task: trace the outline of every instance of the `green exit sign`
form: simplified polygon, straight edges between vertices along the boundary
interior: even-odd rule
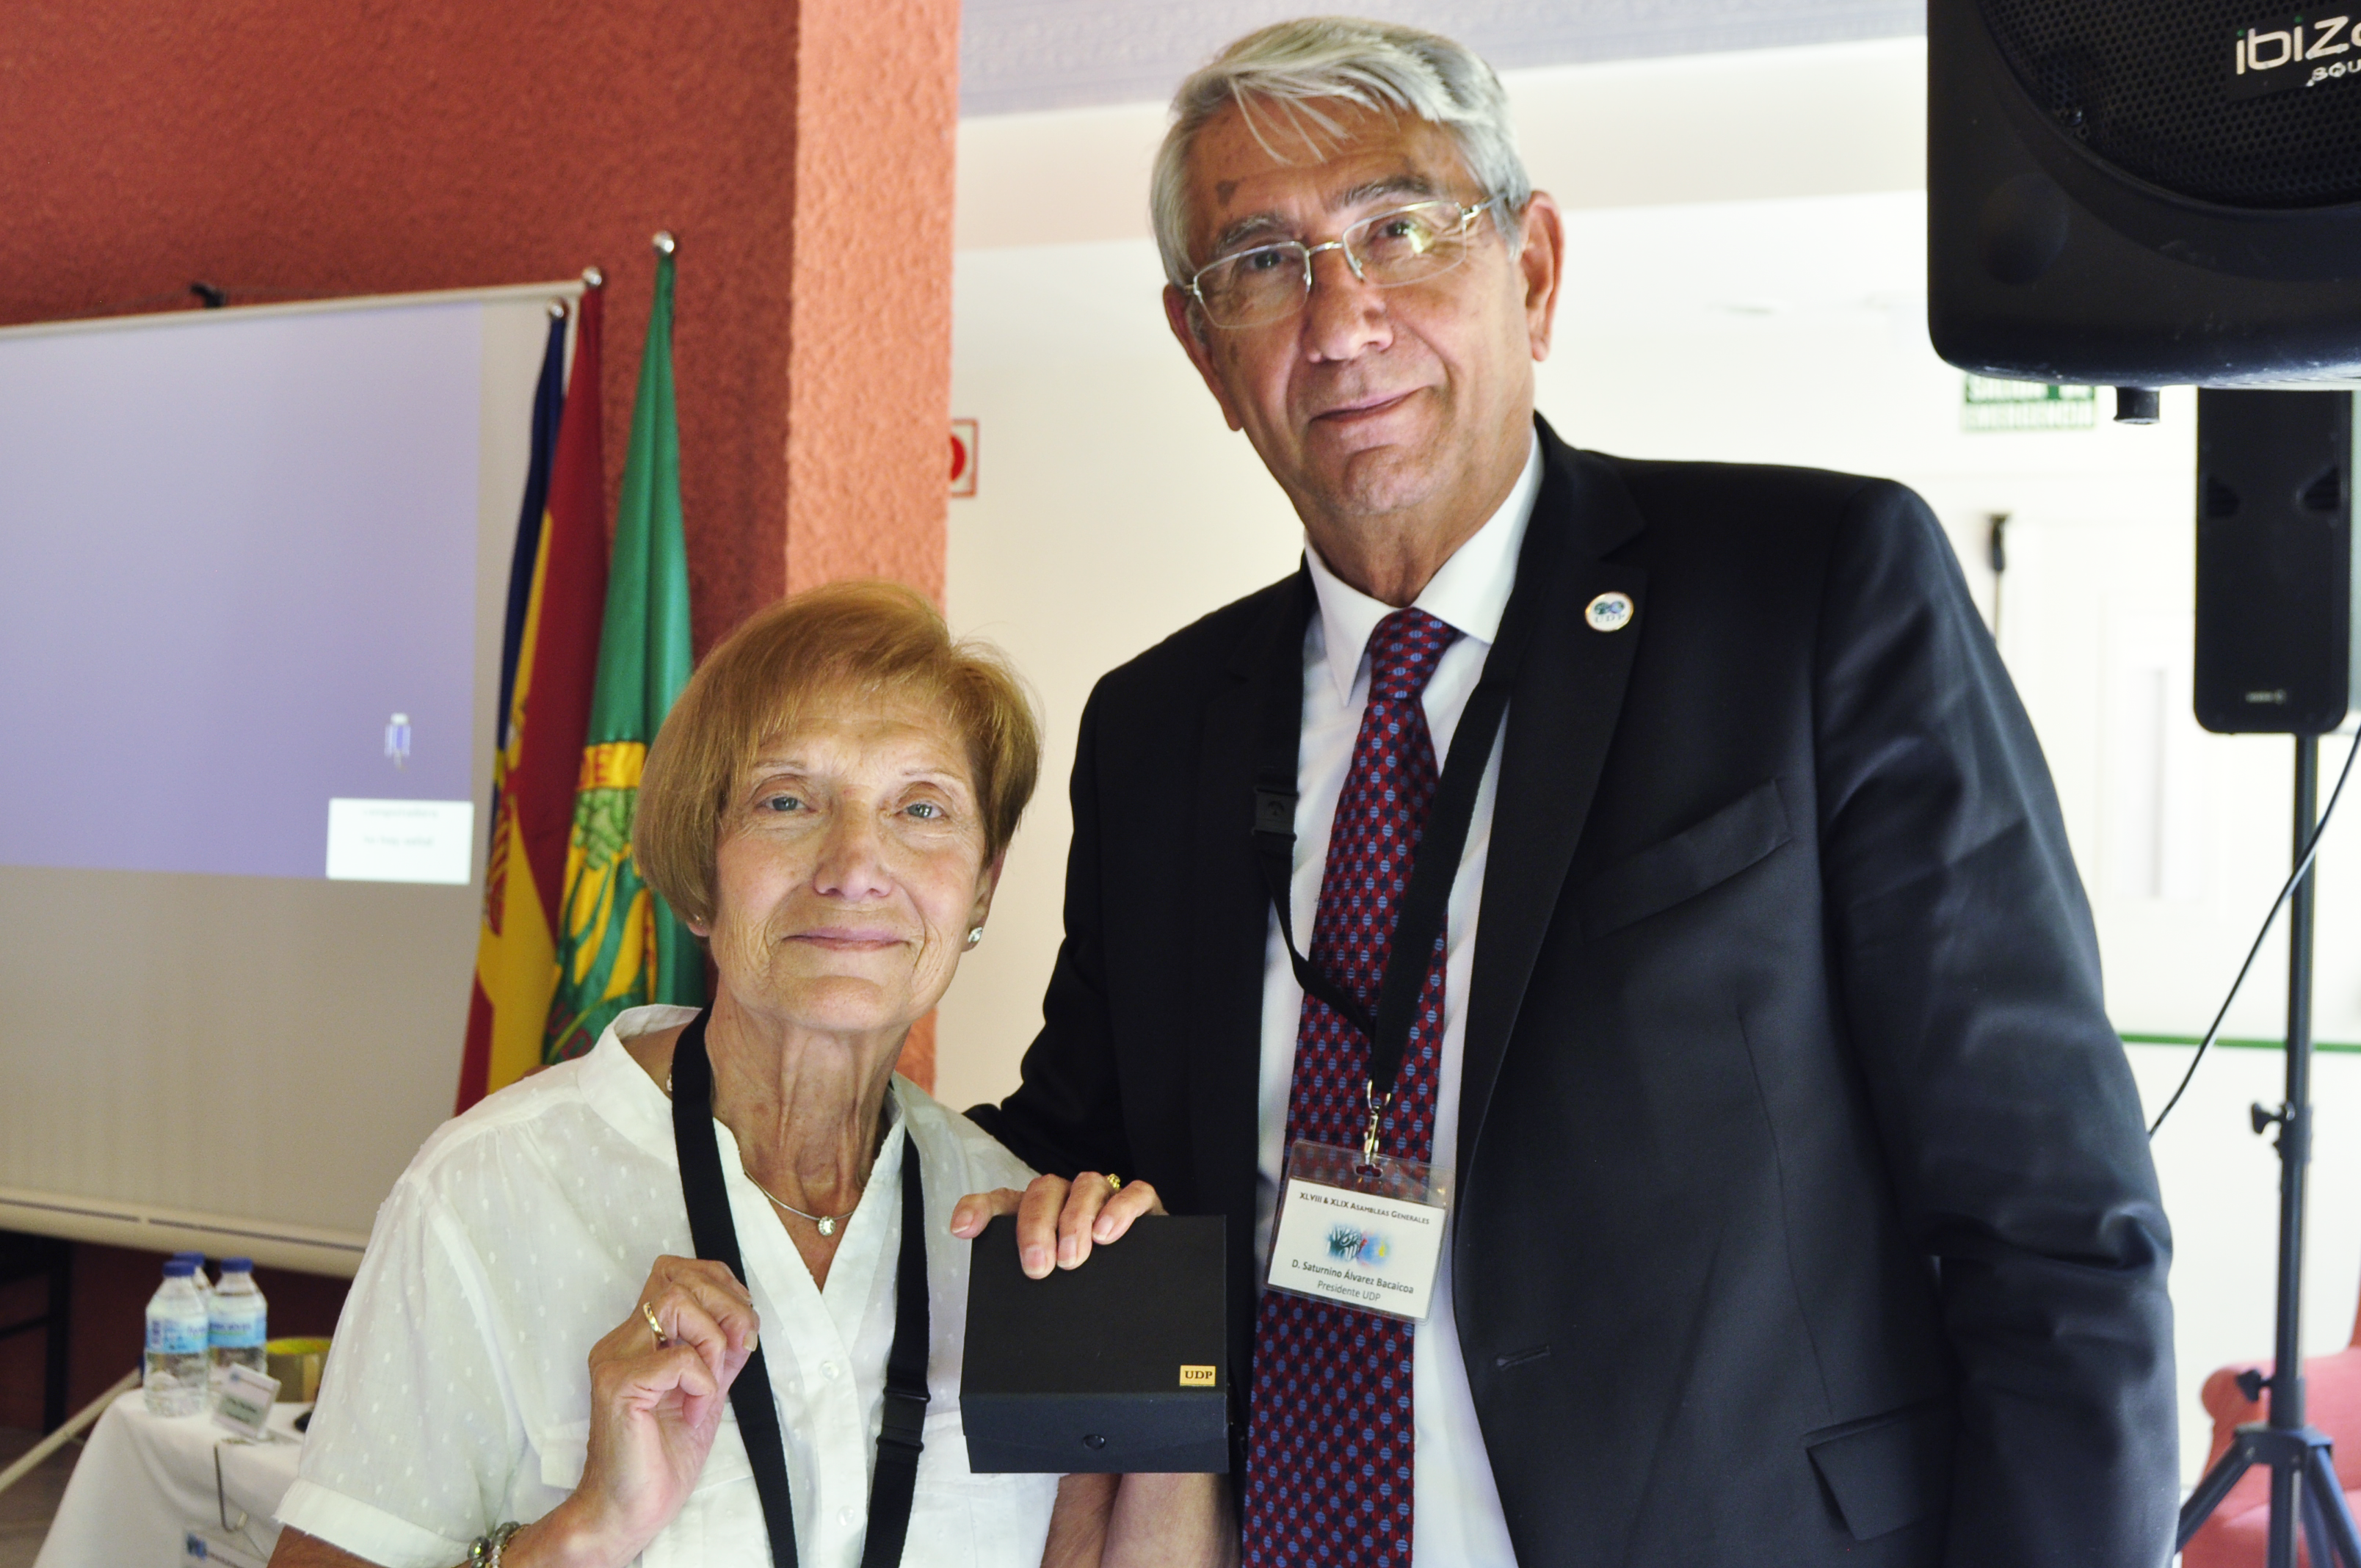
[[[2096,425],[2096,389],[2086,386],[2059,386],[1970,375],[1964,378],[1962,428],[1969,432],[2009,432],[2092,429]]]

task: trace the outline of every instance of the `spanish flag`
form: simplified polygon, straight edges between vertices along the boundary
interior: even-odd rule
[[[532,463],[512,562],[503,643],[491,828],[478,963],[456,1102],[460,1111],[541,1063],[545,1025],[557,980],[555,922],[573,819],[576,778],[588,725],[608,576],[600,385],[601,294],[594,275],[578,305],[570,389],[564,381],[564,317],[554,320],[535,402]]]
[[[702,957],[694,938],[637,872],[630,839],[646,750],[692,671],[688,588],[684,543],[671,345],[675,269],[669,236],[660,236],[656,282],[623,477],[588,733],[581,748],[556,938],[557,985],[547,1016],[544,1058],[553,1062],[587,1052],[615,1014],[653,1001],[700,1005],[705,992]]]

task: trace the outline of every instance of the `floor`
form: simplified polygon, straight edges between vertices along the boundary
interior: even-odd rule
[[[79,1442],[70,1442],[36,1470],[0,1495],[0,1568],[30,1568],[46,1535],[81,1449]],[[0,1429],[0,1469],[32,1447],[40,1434],[28,1431]]]

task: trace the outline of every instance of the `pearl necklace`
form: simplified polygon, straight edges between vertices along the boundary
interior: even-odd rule
[[[849,1211],[840,1217],[809,1213],[785,1202],[771,1193],[747,1173],[746,1179],[769,1201],[780,1209],[814,1223],[819,1235],[823,1237],[832,1236],[841,1223],[851,1218],[853,1211]]]

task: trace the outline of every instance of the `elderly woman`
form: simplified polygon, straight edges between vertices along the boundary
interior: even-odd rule
[[[1005,853],[1038,771],[1038,730],[1016,680],[993,652],[951,641],[933,608],[907,589],[859,583],[814,590],[762,613],[715,651],[689,685],[647,759],[632,845],[643,874],[708,945],[719,981],[709,1011],[645,1006],[620,1014],[588,1053],[494,1095],[429,1138],[384,1205],[344,1318],[273,1564],[607,1568],[621,1564],[1016,1564],[1217,1557],[1212,1478],[973,1475],[968,1468],[958,1403],[969,1244],[950,1232],[960,1195],[1024,1187],[1032,1173],[983,1132],[892,1070],[912,1025],[933,1008],[984,929]],[[1106,1204],[1109,1232],[1153,1208],[1154,1194],[1135,1186]]]

